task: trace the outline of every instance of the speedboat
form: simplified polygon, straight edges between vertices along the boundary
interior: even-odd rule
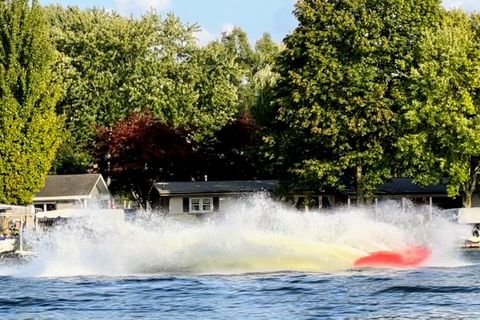
[[[469,238],[464,240],[462,245],[461,247],[465,249],[467,249],[480,248],[480,237],[475,235],[473,235],[473,236]]]
[[[447,209],[442,212],[447,213],[446,217],[448,217],[450,221],[456,222],[462,225],[471,226],[471,237],[466,237],[459,239],[459,244],[460,248],[465,249],[480,249],[480,207],[475,207],[473,208],[465,208]]]

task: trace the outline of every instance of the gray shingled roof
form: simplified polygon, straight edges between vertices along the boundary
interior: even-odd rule
[[[154,187],[158,191],[160,195],[183,194],[194,194],[215,193],[219,194],[226,193],[248,193],[260,191],[273,191],[278,185],[278,180],[246,180],[244,181],[215,181],[183,182],[160,182],[154,183]]]
[[[106,188],[103,179],[100,174],[79,174],[77,175],[53,175],[47,176],[46,182],[44,188],[37,194],[35,198],[43,198],[66,197],[85,197],[90,195],[96,184],[100,182],[99,189]]]
[[[280,183],[276,180],[248,180],[246,181],[209,181],[205,182],[201,181],[197,182],[160,182],[154,183],[154,188],[158,191],[160,195],[183,194],[226,193],[246,193],[258,191],[273,191]],[[441,184],[425,186],[420,186],[413,183],[412,179],[404,178],[395,178],[390,181],[380,186],[375,193],[378,194],[403,195],[420,194],[447,194],[446,186]],[[345,190],[344,193],[354,193],[354,190]]]
[[[394,178],[391,182],[387,182],[379,187],[376,193],[379,194],[434,194],[447,194],[446,185],[441,184],[424,186],[420,186],[413,183],[412,179],[404,178]]]

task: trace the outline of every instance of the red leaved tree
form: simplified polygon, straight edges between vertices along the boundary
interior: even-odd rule
[[[157,121],[150,112],[132,114],[126,119],[119,122],[110,128],[99,128],[97,138],[96,151],[100,172],[111,181],[110,189],[118,194],[131,194],[140,203],[144,203],[148,196],[152,181],[179,180],[189,179],[189,163],[192,153],[192,146],[185,133],[171,128]]]

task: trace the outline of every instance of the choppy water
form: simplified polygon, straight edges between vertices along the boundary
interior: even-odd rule
[[[262,197],[237,203],[225,216],[202,221],[179,221],[156,219],[134,223],[108,217],[91,216],[40,236],[32,233],[29,240],[36,254],[33,260],[24,264],[5,265],[0,267],[0,313],[3,319],[126,319],[142,318],[165,319],[311,319],[319,318],[346,319],[427,319],[436,318],[451,319],[480,318],[480,251],[462,251],[457,248],[459,237],[468,233],[468,228],[451,223],[425,208],[400,208],[396,203],[388,203],[378,208],[342,209],[330,214],[321,213],[300,214]],[[367,269],[355,270],[351,264],[357,256],[371,251],[403,248],[412,244],[428,245],[432,250],[432,257],[425,267],[413,270]]]
[[[0,312],[4,319],[118,319],[150,318],[155,319],[309,319],[320,318],[345,319],[366,318],[429,319],[433,318],[454,319],[478,319],[480,315],[480,269],[478,264],[466,267],[450,268],[428,268],[412,271],[368,271],[339,274],[284,273],[228,276],[179,276],[175,277],[154,275],[148,276],[104,278],[99,277],[49,278],[23,278],[1,277]]]

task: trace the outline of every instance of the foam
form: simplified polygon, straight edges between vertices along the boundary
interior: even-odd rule
[[[240,200],[224,213],[201,219],[194,218],[185,220],[153,214],[134,222],[130,222],[91,210],[84,218],[75,220],[42,234],[28,234],[27,238],[36,256],[29,262],[13,267],[0,267],[0,274],[30,277],[108,276],[121,276],[143,274],[232,274],[256,272],[298,271],[303,272],[336,272],[351,269],[354,261],[372,251],[402,249],[410,245],[428,245],[432,250],[432,258],[428,265],[436,266],[451,265],[466,263],[458,257],[457,238],[466,232],[465,228],[449,222],[426,207],[404,209],[397,202],[387,202],[374,207],[352,208],[339,208],[335,210],[302,213],[272,200],[264,195],[256,195],[247,199]]]

